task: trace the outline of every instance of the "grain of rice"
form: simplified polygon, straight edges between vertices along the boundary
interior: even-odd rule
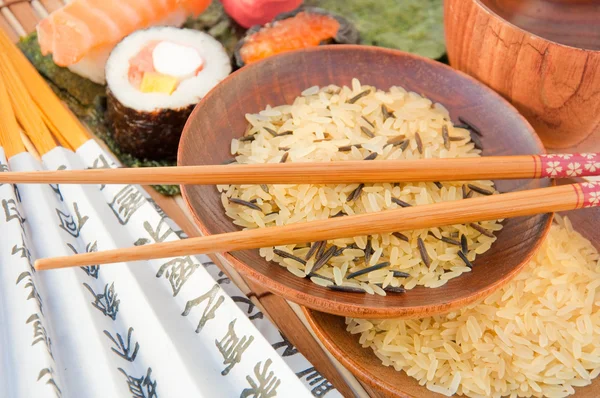
[[[587,301],[587,286],[594,284],[600,288],[600,257],[588,241],[576,232],[570,231],[563,225],[554,224],[542,246],[522,272],[510,282],[485,299],[449,314],[413,320],[394,319],[370,320],[368,326],[364,320],[347,318],[348,331],[361,335],[361,344],[373,350],[383,363],[405,372],[433,392],[449,395],[454,394],[472,397],[502,397],[506,396],[563,397],[577,392],[574,388],[587,385],[600,374],[600,315],[597,302],[600,297],[600,291],[593,291],[597,301]],[[585,350],[578,339],[586,339]]]
[[[237,164],[261,163],[358,160],[376,157],[375,161],[438,157],[451,158],[480,156],[469,140],[469,129],[454,128],[448,124],[449,116],[444,107],[396,86],[385,92],[353,80],[352,88],[340,88],[332,85],[322,88],[310,87],[290,105],[270,107],[255,115],[245,115],[249,125],[245,135],[254,137],[231,142]],[[442,184],[426,183],[330,184],[326,185],[300,184],[252,185],[218,185],[227,214],[235,224],[247,228],[281,225],[397,208],[401,206],[420,205],[460,199],[460,182],[446,182]],[[418,285],[437,287],[469,270],[456,252],[456,242],[463,233],[474,243],[465,253],[471,260],[489,248],[496,238],[489,238],[466,226],[449,226],[431,230],[439,241],[424,241],[430,251],[430,268],[421,261],[416,234],[410,232],[378,235],[370,238],[372,248],[366,256],[367,237],[333,240],[322,244],[314,243],[308,248],[303,245],[289,245],[278,248],[306,262],[303,272],[309,277],[335,278],[334,267],[338,267],[343,276],[347,274],[348,268],[357,269],[384,262],[390,262],[388,269],[399,273],[375,271],[360,279],[369,282],[364,286],[350,286],[381,295],[375,284],[390,287],[410,289]],[[290,258],[277,256],[270,247],[260,250],[262,256],[285,267],[292,266],[301,271],[302,263]],[[479,224],[491,233],[503,228],[497,221]],[[492,181],[472,181],[477,186],[495,192]],[[252,203],[252,207],[230,203],[228,197]],[[412,146],[412,135],[417,143],[416,148]],[[353,241],[357,246],[348,249]],[[338,248],[326,253],[334,245]]]

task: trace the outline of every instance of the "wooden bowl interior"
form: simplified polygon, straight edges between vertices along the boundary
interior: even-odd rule
[[[393,85],[400,85],[446,105],[455,124],[459,115],[463,116],[483,130],[484,155],[510,155],[540,153],[544,149],[530,126],[504,99],[473,79],[442,64],[402,52],[372,47],[350,46],[324,46],[319,48],[280,55],[242,68],[220,84],[200,102],[187,123],[180,143],[178,165],[219,164],[231,158],[230,143],[233,138],[242,136],[247,124],[244,115],[262,110],[268,105],[289,104],[306,88],[316,85],[350,85],[354,76],[363,83],[386,89]],[[386,297],[330,291],[293,275],[283,268],[260,257],[257,249],[226,254],[232,265],[274,292],[300,304],[329,313],[366,317],[419,316],[429,313],[438,313],[463,305],[491,292],[509,279],[528,259],[546,233],[551,220],[549,214],[507,220],[491,250],[478,258],[473,271],[451,281],[444,286],[435,290],[419,287],[406,294],[391,294]],[[189,186],[182,186],[183,195],[197,223],[204,233],[215,234],[239,230],[224,213],[219,194],[214,186]],[[497,181],[497,187],[501,192],[546,187],[551,183],[547,180]]]
[[[508,22],[524,30],[551,41],[570,46],[590,50],[600,50],[600,3],[596,0],[477,0],[490,10]]]
[[[321,340],[333,355],[356,376],[373,387],[383,392],[388,396],[431,398],[439,398],[443,395],[434,393],[423,387],[419,386],[416,380],[408,376],[403,372],[399,372],[390,367],[384,367],[371,349],[363,349],[358,341],[358,335],[352,335],[346,331],[345,318],[306,309],[304,311],[311,325]],[[597,225],[600,221],[600,208],[580,210],[566,214],[573,224],[575,229],[592,242],[596,248],[600,250],[600,230]],[[581,388],[577,388],[574,396],[585,397],[600,397],[600,381],[595,381],[591,385]]]

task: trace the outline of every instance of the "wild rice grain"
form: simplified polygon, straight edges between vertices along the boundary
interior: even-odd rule
[[[468,248],[468,243],[466,235],[462,234],[460,243],[461,245],[461,250],[465,255],[468,254],[469,249]]]
[[[463,184],[461,188],[462,190],[462,198],[465,199],[467,198],[468,190],[467,191],[467,186]]]
[[[281,257],[291,259],[304,265],[306,265],[306,261],[294,255],[278,249],[273,249],[273,252],[277,255]]]
[[[356,293],[366,293],[364,292],[366,291],[361,288],[348,286],[344,286],[332,285],[327,287],[331,290],[343,292]]]
[[[262,211],[262,209],[257,205],[251,202],[236,198],[228,198],[228,200],[229,202],[248,207],[249,208],[260,211]]]
[[[337,149],[341,152],[346,152],[351,150],[353,148],[351,147],[356,147],[358,149],[362,148],[362,145],[360,144],[354,144],[352,145],[342,146]]]
[[[327,242],[323,241],[319,241],[312,244],[308,252],[306,253],[305,258],[306,261],[310,260],[311,257],[319,250],[320,246],[324,245]]]
[[[381,109],[383,117],[384,123],[388,118],[392,117],[395,118],[394,112],[390,112],[387,107],[383,104],[381,105]]]
[[[415,138],[417,146],[417,148],[420,154],[423,154],[423,145],[421,137],[419,133],[415,133]]]
[[[483,195],[492,195],[495,193],[491,191],[477,186],[473,184],[468,184],[468,187],[472,190]]]
[[[489,231],[486,229],[475,223],[469,223],[469,226],[484,235],[493,238],[495,238],[495,235],[490,231]]]
[[[278,137],[276,136],[278,135],[276,131],[272,129],[267,127],[264,127],[262,128],[274,137]]]
[[[377,264],[355,272],[353,272],[347,275],[346,279],[352,279],[357,277],[368,273],[374,271],[390,266],[390,262],[384,262]]]
[[[442,128],[442,139],[443,137],[444,146],[446,150],[450,150],[450,142],[449,138],[448,129],[446,125],[443,125]]]
[[[472,198],[474,194],[474,191],[470,190],[467,194],[465,198],[466,199]]]
[[[410,207],[413,206],[404,201],[394,197],[392,197],[391,200],[394,203],[402,207]]]
[[[361,116],[361,118],[373,128],[375,128],[375,125],[364,116]]]
[[[289,152],[285,152],[282,156],[282,157],[279,163],[285,163],[287,160],[289,156]]]
[[[351,202],[357,200],[360,196],[364,187],[364,185],[362,182],[356,189],[352,191],[352,192],[348,197],[346,201],[349,202]]]
[[[387,144],[396,145],[403,143],[406,139],[406,136],[404,135],[397,135],[399,136],[392,137],[387,140]]]
[[[443,187],[443,185],[439,182],[434,182],[434,183],[438,189],[442,189]]]
[[[285,136],[289,135],[293,135],[293,131],[289,130],[287,131],[283,131],[285,132],[279,133],[275,136],[277,137]]]
[[[249,136],[245,136],[238,139],[238,141],[243,142],[250,142],[255,140],[256,138],[256,136],[255,135],[251,135]]]
[[[411,275],[405,272],[399,271],[392,271],[393,276],[397,278],[407,278],[411,276]]]
[[[353,97],[348,100],[347,103],[352,104],[353,104],[363,97],[367,96],[371,91],[370,89],[367,89]]]
[[[396,287],[392,286],[386,286],[386,287],[382,289],[387,292],[396,293],[405,293],[406,291],[406,289],[405,288],[400,286]]]
[[[374,160],[377,156],[377,154],[378,153],[374,152],[370,154],[363,159],[364,160]]]
[[[431,259],[428,254],[425,246],[424,242],[421,237],[418,237],[417,242],[420,255],[422,260],[424,264],[428,267],[431,265]]]
[[[446,237],[442,236],[442,237],[440,240],[446,243],[458,246],[461,246],[461,243],[458,241],[451,238]]]
[[[403,241],[408,242],[409,242],[409,238],[405,235],[399,232],[393,232],[392,235],[397,238]]]
[[[450,136],[449,139],[449,141],[454,142],[458,141],[462,141],[466,139],[465,138],[456,136]]]
[[[262,184],[260,185],[261,189],[267,193],[269,193],[269,189],[267,185],[266,184]]]
[[[337,246],[333,245],[323,253],[323,254],[315,263],[313,267],[313,272],[317,271],[321,268],[330,260],[333,255],[337,250]]]
[[[467,267],[472,268],[473,268],[473,264],[469,261],[465,254],[461,251],[460,250],[457,254],[465,264]]]
[[[372,241],[369,237],[367,243],[367,244],[364,250],[364,254],[365,264],[368,265],[370,261],[371,257],[373,253],[372,246]]]
[[[375,136],[375,134],[370,130],[366,127],[365,126],[361,126],[360,128],[362,132],[370,138],[374,138]]]

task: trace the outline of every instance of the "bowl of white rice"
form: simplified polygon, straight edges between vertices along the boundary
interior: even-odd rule
[[[598,254],[600,235],[597,225],[600,221],[600,212],[597,208],[568,213],[568,218],[557,216],[545,241],[532,259],[515,278],[489,296],[470,305],[445,314],[409,320],[401,319],[370,320],[359,318],[341,317],[305,309],[309,322],[328,350],[359,378],[387,396],[440,398],[446,396],[489,397],[600,397],[600,384],[596,379],[600,372],[600,258]]]
[[[313,49],[283,54],[243,68],[219,84],[197,106],[184,129],[178,153],[178,165],[237,164],[360,160],[377,162],[390,160],[534,154],[544,150],[532,128],[516,110],[498,95],[475,80],[440,63],[398,51],[362,46],[324,46]],[[526,263],[549,230],[551,214],[491,221],[318,242],[307,242],[224,254],[228,263],[277,294],[311,308],[334,314],[370,318],[413,317],[444,312],[485,297],[509,281]],[[183,186],[181,192],[202,233],[215,234],[381,211],[549,186],[550,180],[474,181],[448,181],[425,183],[403,183],[400,175],[395,184],[310,184]]]

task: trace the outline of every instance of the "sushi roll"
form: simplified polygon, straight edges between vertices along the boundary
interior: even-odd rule
[[[272,22],[262,26],[255,26],[248,30],[246,34],[236,47],[234,55],[236,64],[239,67],[255,62],[276,54],[326,44],[358,44],[360,39],[358,30],[346,19],[322,9],[302,6],[293,11],[278,15]]]
[[[106,64],[107,98],[107,117],[113,132],[113,137],[122,151],[136,157],[154,160],[175,158],[182,129],[195,105],[219,82],[232,72],[230,59],[222,45],[208,34],[199,31],[169,27],[157,27],[135,32],[119,43],[112,52]]]
[[[46,17],[37,26],[38,39],[42,55],[52,54],[55,65],[69,68],[73,72],[100,84],[104,84],[105,66],[108,56],[115,45],[125,37],[137,30],[157,26],[181,26],[189,16],[195,17],[204,12],[212,0],[179,0],[175,1],[153,0],[72,0]]]

